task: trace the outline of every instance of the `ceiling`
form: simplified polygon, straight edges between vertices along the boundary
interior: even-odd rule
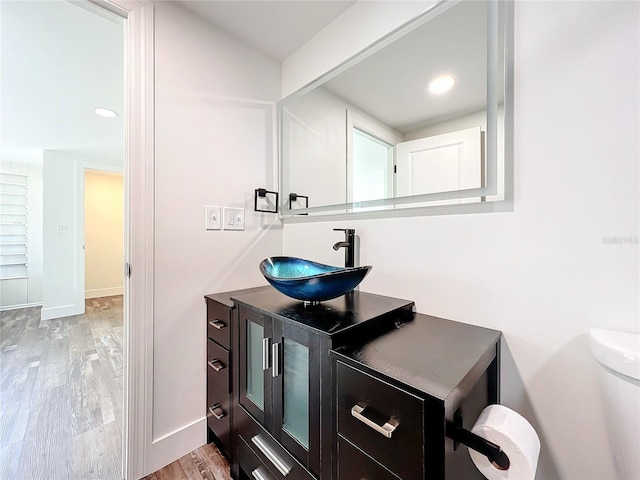
[[[410,32],[326,82],[323,86],[334,94],[385,124],[403,133],[459,116],[486,109],[487,75],[487,49],[486,45],[487,27],[487,4],[483,1],[469,1],[457,4]],[[431,80],[441,75],[452,75],[456,81],[453,89],[445,94],[437,96],[429,94],[427,88]]]
[[[225,0],[178,0],[184,7],[226,32],[240,39],[276,60],[281,61],[288,57],[353,4],[355,0]]]
[[[123,162],[123,26],[121,20],[85,2],[49,1],[4,1],[0,2],[0,73],[0,160],[23,163],[42,164],[43,150],[73,150],[87,153],[91,161]],[[262,51],[279,62],[287,57],[355,2],[338,0],[312,1],[187,1],[179,2],[186,8],[219,28]],[[119,112],[117,118],[103,118],[94,114],[95,107],[104,107]]]
[[[1,1],[1,13],[1,88],[0,93],[1,161],[41,164],[43,149],[84,151],[90,156],[89,160],[113,162],[123,158],[123,27],[121,20],[105,13],[98,14],[95,9],[61,1],[41,1],[17,2]],[[108,108],[120,113],[117,118],[102,118],[93,113],[96,106]]]
[[[123,161],[123,26],[121,20],[89,4],[60,1],[0,1],[1,20],[0,160],[41,164],[43,149],[87,151],[93,161]],[[180,0],[180,4],[208,22],[262,51],[277,61],[285,59],[352,5],[356,1],[330,0],[318,1],[226,0],[206,1]],[[393,78],[428,78],[427,74],[415,74],[418,60],[407,66],[399,61],[411,58],[399,41],[399,50],[389,48],[385,61],[387,77],[372,72],[365,61],[348,75],[354,80],[339,84],[337,79],[327,84],[334,92],[368,108],[398,114],[401,100],[382,90],[379,81],[390,83]],[[418,58],[453,58],[460,47],[452,44],[442,49],[444,32],[454,30],[473,42],[479,37],[470,34],[474,26],[459,21],[452,28],[443,15],[441,32],[419,40]],[[417,111],[413,119],[389,118],[370,110],[375,117],[399,128],[417,120]],[[105,107],[120,113],[115,119],[99,117],[94,112],[94,107]],[[482,50],[468,48],[471,58],[485,58]],[[410,88],[424,89],[422,80]],[[424,111],[425,107],[414,102],[411,106]],[[484,91],[484,84],[477,84],[475,90]],[[357,71],[363,72],[366,82],[356,75]],[[472,13],[462,16],[472,20],[476,15]],[[395,91],[409,90],[407,85]]]

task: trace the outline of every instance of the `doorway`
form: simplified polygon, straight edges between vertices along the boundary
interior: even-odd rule
[[[123,296],[123,279],[124,251],[123,247],[124,231],[124,176],[120,173],[100,170],[84,169],[84,296],[85,300],[115,296]]]
[[[120,213],[120,259],[117,266],[121,284],[86,296],[84,267],[79,275],[77,257],[84,250],[84,218],[78,216],[84,209],[84,186],[77,174],[86,160],[124,170],[124,19],[87,2],[2,2],[2,156],[1,161],[14,171],[23,170],[27,179],[33,170],[40,174],[40,206],[24,205],[27,221],[36,223],[40,228],[20,227],[28,247],[23,276],[30,283],[28,300],[8,304],[8,297],[2,294],[0,365],[0,478],[112,479],[123,477],[124,388],[126,347],[123,331],[123,233],[124,218]],[[95,107],[111,107],[116,113],[115,120],[96,116]],[[51,178],[44,170],[46,160],[52,161]],[[115,71],[108,66],[115,61],[121,65]],[[37,257],[42,258],[42,269],[37,269]],[[40,253],[32,249],[40,242]],[[32,195],[30,180],[26,191]]]

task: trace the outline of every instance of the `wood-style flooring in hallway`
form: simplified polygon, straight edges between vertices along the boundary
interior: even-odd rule
[[[161,469],[143,478],[142,480],[231,480],[229,463],[212,443],[201,447],[175,461]]]
[[[41,321],[39,307],[0,312],[0,480],[121,480],[123,379],[123,352],[122,295],[87,300],[85,315]]]

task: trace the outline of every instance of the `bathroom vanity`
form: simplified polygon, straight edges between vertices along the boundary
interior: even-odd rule
[[[233,478],[276,479],[404,479],[483,478],[471,462],[465,447],[446,437],[455,428],[470,429],[484,407],[499,401],[499,332],[416,313],[412,301],[356,291],[318,305],[306,305],[267,286],[206,296],[208,329],[207,404],[209,440],[218,443],[231,461]]]

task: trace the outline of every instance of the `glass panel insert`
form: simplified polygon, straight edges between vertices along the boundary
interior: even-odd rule
[[[309,352],[308,348],[292,340],[285,338],[284,343],[283,396],[283,429],[287,432],[308,450],[309,440]]]
[[[246,370],[246,397],[262,410],[264,409],[264,378],[262,361],[263,355],[263,346],[264,330],[263,326],[251,321],[247,320],[247,334],[246,343],[247,347]]]

